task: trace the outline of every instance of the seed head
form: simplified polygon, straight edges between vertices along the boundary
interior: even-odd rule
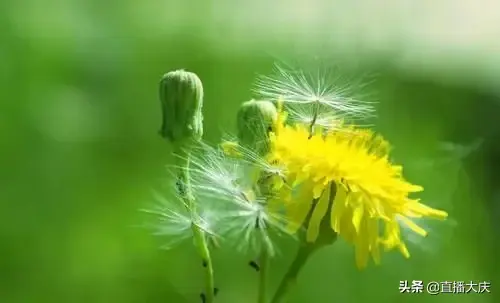
[[[203,116],[202,112],[203,100],[203,86],[201,81],[196,74],[183,70],[177,70],[166,73],[160,81],[160,99],[162,107],[162,114],[163,120],[159,135],[175,144],[183,145],[184,142],[193,140],[197,141],[200,140],[203,134]]]

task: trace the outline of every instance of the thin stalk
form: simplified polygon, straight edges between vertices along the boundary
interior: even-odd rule
[[[298,276],[299,273],[304,266],[311,255],[315,252],[317,247],[313,245],[306,244],[301,246],[298,251],[296,256],[282,280],[271,302],[272,303],[279,303],[286,302],[291,289],[296,285]]]
[[[194,243],[202,260],[202,262],[205,274],[205,284],[204,303],[213,303],[215,295],[214,292],[215,288],[214,283],[214,275],[213,266],[207,239],[205,232],[199,226],[195,215],[196,211],[195,202],[190,183],[189,169],[190,159],[190,152],[178,151],[179,158],[178,162],[179,166],[178,183],[178,189],[184,201],[186,207],[192,216],[193,222],[191,225],[193,235]]]
[[[263,245],[261,252],[259,260],[259,282],[258,299],[257,303],[266,303],[267,301],[267,284],[269,265],[269,254],[267,248]]]
[[[196,224],[192,224],[192,229],[194,237],[195,245],[197,246],[199,255],[202,259],[203,268],[205,269],[205,299],[204,303],[213,303],[215,296],[214,271],[209,249],[205,234]]]
[[[313,117],[309,127],[309,131],[310,135],[309,134],[309,139],[313,136],[314,132],[314,127],[316,123],[319,113],[320,105],[319,101],[316,101],[314,104],[314,108]]]

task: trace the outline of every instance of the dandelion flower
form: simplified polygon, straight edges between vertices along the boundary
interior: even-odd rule
[[[295,232],[305,223],[307,214],[312,212],[308,222],[306,238],[308,242],[315,242],[320,232],[320,224],[325,218],[329,219],[330,229],[355,247],[356,265],[363,269],[367,264],[370,254],[376,264],[380,262],[380,245],[387,250],[397,248],[407,259],[410,255],[402,239],[400,223],[422,236],[426,236],[426,231],[416,224],[411,218],[431,217],[441,219],[448,217],[446,212],[433,209],[408,196],[412,193],[422,191],[422,187],[410,183],[402,177],[402,167],[391,163],[388,156],[389,144],[380,136],[367,129],[343,126],[343,130],[336,130],[325,132],[317,131],[311,134],[308,126],[303,124],[287,125],[283,123],[275,126],[276,131],[270,135],[271,145],[269,161],[275,161],[286,167],[286,180],[290,187],[283,186],[280,190],[284,196],[290,222],[288,227],[290,232]],[[285,113],[281,112],[278,121],[283,121]]]

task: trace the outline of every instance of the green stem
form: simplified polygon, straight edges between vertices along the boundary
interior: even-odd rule
[[[213,303],[215,295],[214,292],[215,288],[214,281],[214,273],[212,261],[205,233],[199,226],[195,214],[196,212],[195,203],[190,183],[189,168],[190,160],[188,152],[178,150],[179,160],[178,159],[179,169],[178,182],[179,189],[187,209],[192,215],[193,222],[191,226],[195,245],[202,260],[203,267],[205,271],[205,292],[204,294],[205,298],[204,303]]]
[[[205,234],[196,224],[192,224],[192,229],[194,236],[195,243],[198,249],[198,253],[199,253],[202,260],[205,271],[205,303],[214,303],[215,292],[214,277],[214,273],[213,266],[208,245]]]
[[[258,303],[266,303],[267,293],[267,283],[269,264],[269,254],[266,247],[263,246],[260,256],[259,261],[259,271],[260,275],[259,280]]]
[[[294,260],[282,280],[271,302],[272,303],[279,303],[286,302],[287,296],[292,288],[296,285],[298,276],[299,273],[310,257],[314,253],[318,247],[314,245],[306,244],[305,245],[301,245]]]
[[[279,303],[286,302],[287,296],[291,290],[296,284],[298,275],[301,270],[313,253],[323,247],[331,245],[337,240],[337,234],[331,231],[330,216],[325,216],[321,222],[319,236],[314,243],[306,242],[300,246],[296,256],[282,280],[275,294],[271,303]],[[331,214],[334,199],[336,195],[336,186],[334,182],[330,182],[329,201],[329,205],[327,210],[327,214]],[[320,198],[313,200],[313,204],[306,218],[304,226],[308,226],[313,212],[319,199]]]

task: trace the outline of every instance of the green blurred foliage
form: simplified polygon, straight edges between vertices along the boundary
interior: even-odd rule
[[[250,88],[256,74],[270,72],[274,58],[263,54],[270,53],[299,60],[316,55],[321,49],[311,47],[309,53],[294,54],[293,44],[286,50],[286,39],[270,44],[254,45],[251,51],[232,50],[231,42],[219,39],[216,46],[207,41],[203,32],[207,23],[204,12],[210,9],[210,1],[196,3],[190,15],[176,16],[174,4],[160,1],[67,1],[27,1],[0,4],[0,137],[1,157],[0,184],[0,303],[43,302],[196,302],[203,283],[200,265],[190,242],[172,251],[160,251],[161,241],[139,227],[144,219],[138,210],[151,202],[151,190],[167,177],[165,166],[171,161],[170,146],[157,135],[161,120],[157,84],[164,72],[183,67],[198,74],[205,86],[205,140],[215,144],[223,133],[235,131],[235,113],[240,103],[251,98]],[[446,223],[432,222],[430,236],[411,245],[412,258],[407,261],[396,253],[385,254],[382,265],[359,272],[355,269],[352,248],[341,242],[318,253],[305,268],[293,297],[293,302],[361,302],[372,300],[391,302],[493,302],[493,295],[401,295],[398,290],[399,280],[493,281],[493,292],[499,279],[496,261],[499,209],[493,195],[500,177],[495,169],[499,135],[495,129],[499,103],[475,88],[438,83],[432,74],[420,74],[418,78],[392,68],[383,57],[363,58],[362,71],[379,73],[373,87],[380,102],[376,127],[395,144],[394,158],[406,165],[407,177],[427,188],[421,198],[432,205],[449,211],[451,218]],[[214,252],[217,286],[221,289],[217,302],[255,302],[257,276],[246,264],[253,256],[242,256],[226,249]],[[280,256],[273,262],[270,282],[274,290],[294,255],[297,245],[292,241],[282,241]],[[466,159],[453,157],[453,152],[442,155],[437,148],[442,140],[467,144],[481,138],[486,143]],[[354,52],[346,57],[327,56],[325,61],[356,62]]]

